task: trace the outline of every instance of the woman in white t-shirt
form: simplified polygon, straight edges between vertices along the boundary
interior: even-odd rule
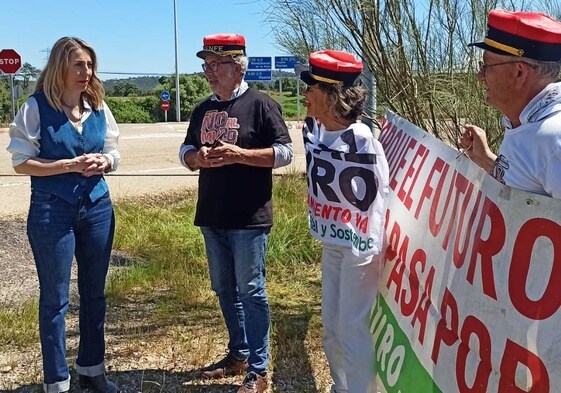
[[[307,163],[309,232],[323,243],[322,260],[322,301],[323,345],[333,379],[332,392],[376,393],[376,365],[372,335],[369,328],[369,315],[378,291],[379,267],[383,246],[385,217],[389,186],[388,164],[381,145],[375,138],[369,127],[358,120],[362,114],[367,92],[358,81],[363,68],[362,63],[349,53],[331,50],[310,53],[308,68],[296,70],[300,77],[308,86],[304,93],[308,116],[303,129]]]

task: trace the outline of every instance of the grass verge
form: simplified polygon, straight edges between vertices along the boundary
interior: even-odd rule
[[[173,195],[161,195],[116,203],[117,227],[112,264],[107,284],[108,310],[106,330],[107,352],[106,364],[111,376],[125,392],[232,392],[240,381],[236,378],[217,382],[199,380],[194,370],[223,356],[227,343],[227,336],[217,300],[210,288],[204,244],[199,230],[193,224],[196,196],[188,191]],[[300,174],[292,173],[275,179],[274,194],[275,224],[270,236],[267,260],[267,288],[271,305],[271,366],[274,392],[319,392],[328,389],[330,378],[321,346],[320,300],[321,296],[320,259],[320,244],[310,237],[307,226],[305,178]],[[0,388],[18,387],[18,392],[35,392],[42,378],[37,329],[37,306],[34,302],[0,314],[0,353],[22,353],[20,360],[9,363],[11,384]],[[71,306],[68,318],[68,364],[74,364],[77,348],[77,306]],[[33,364],[21,364],[24,358],[32,358]],[[12,376],[21,369],[21,377]]]

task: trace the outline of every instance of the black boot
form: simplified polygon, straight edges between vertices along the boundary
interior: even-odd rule
[[[79,384],[82,389],[90,389],[98,393],[117,393],[118,391],[117,387],[115,384],[108,380],[105,374],[101,374],[93,377],[83,375],[79,375]]]

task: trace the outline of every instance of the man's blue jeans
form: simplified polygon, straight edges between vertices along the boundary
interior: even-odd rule
[[[249,371],[254,371],[258,373],[266,372],[269,358],[269,329],[270,323],[269,306],[266,292],[265,265],[266,247],[270,228],[246,229],[220,229],[205,227],[201,227],[205,242],[212,288],[218,296],[221,308],[229,334],[229,351],[237,359],[248,359]]]
[[[86,197],[74,206],[52,194],[33,190],[31,198],[31,203],[27,224],[27,232],[34,257],[40,285],[39,314],[39,324],[43,361],[44,383],[48,385],[66,384],[69,379],[69,371],[66,359],[66,346],[65,317],[69,304],[69,287],[73,257],[77,258],[78,287],[80,296],[79,323],[80,339],[76,364],[79,374],[94,376],[104,373],[104,363],[105,349],[104,328],[106,305],[104,290],[111,252],[115,225],[115,220],[111,200],[108,193],[100,199],[93,203]]]

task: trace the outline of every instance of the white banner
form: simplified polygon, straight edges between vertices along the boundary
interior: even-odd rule
[[[502,393],[535,392],[561,392],[561,201],[507,187],[501,184],[456,150],[396,115],[389,113],[380,136],[388,161],[390,173],[390,199],[385,231],[389,244],[380,285],[383,300],[376,305],[373,320],[378,356],[378,370],[388,392],[423,393],[407,382],[408,376],[425,373],[408,373],[408,367],[422,366],[438,388],[429,391],[456,392],[498,392]],[[400,370],[386,368],[389,356],[399,343],[399,336],[406,337],[401,346],[412,350],[401,350]],[[388,337],[389,321],[397,321]],[[391,312],[383,315],[385,305]],[[386,376],[392,370],[392,379]]]

